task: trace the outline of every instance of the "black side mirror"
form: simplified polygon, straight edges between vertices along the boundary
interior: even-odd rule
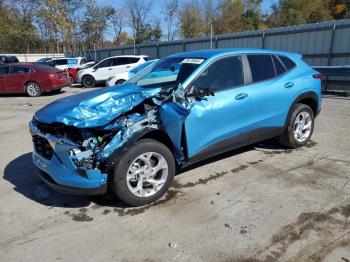
[[[214,91],[209,88],[199,88],[194,85],[190,88],[190,89],[187,95],[189,97],[193,97],[198,101],[207,99],[204,97],[211,96],[215,96]]]

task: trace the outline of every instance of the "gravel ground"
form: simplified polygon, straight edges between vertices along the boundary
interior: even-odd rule
[[[34,112],[47,103],[63,96],[86,91],[78,88],[65,88],[61,94],[32,98],[17,96],[0,96],[0,153],[0,169],[2,173],[0,188],[0,261],[201,261],[350,261],[350,102],[348,98],[334,97],[325,97],[321,114],[316,120],[316,126],[312,140],[307,147],[296,150],[286,150],[273,140],[231,152],[189,168],[177,175],[171,189],[161,200],[149,206],[137,208],[128,208],[111,196],[94,197],[69,196],[54,192],[45,187],[35,175],[31,161],[32,142],[27,126]]]

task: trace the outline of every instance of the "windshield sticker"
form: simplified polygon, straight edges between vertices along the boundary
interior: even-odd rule
[[[181,64],[184,63],[197,64],[201,64],[204,60],[204,59],[188,58],[184,59],[181,63]]]

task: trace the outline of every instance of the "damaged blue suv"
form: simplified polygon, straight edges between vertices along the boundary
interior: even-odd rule
[[[168,190],[177,169],[227,151],[274,137],[279,137],[281,142],[291,148],[301,147],[309,141],[314,129],[314,119],[321,109],[321,88],[322,76],[307,65],[298,54],[268,50],[250,49],[212,49],[176,54],[162,59],[141,71],[123,85],[91,91],[59,99],[36,112],[29,125],[34,145],[33,160],[39,175],[45,183],[57,191],[74,194],[105,194],[109,188],[122,200],[132,206],[145,205],[158,199]]]

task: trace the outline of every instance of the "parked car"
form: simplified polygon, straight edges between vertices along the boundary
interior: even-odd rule
[[[48,57],[44,58],[41,58],[36,61],[36,63],[40,63],[44,64],[52,59],[51,57],[47,58]]]
[[[16,63],[19,63],[19,61],[17,57],[15,56],[2,56],[4,55],[0,56],[0,64]]]
[[[106,86],[113,86],[121,84],[128,80],[132,77],[139,72],[157,61],[159,60],[157,59],[153,59],[155,60],[150,60],[146,62],[135,67],[129,71],[124,73],[118,74],[107,79],[106,84]]]
[[[69,85],[70,83],[68,73],[45,65],[40,64],[22,63],[16,64],[4,64],[0,65],[0,94],[6,94],[25,93],[29,96],[34,97],[40,96],[42,93],[56,90],[57,91],[61,90],[61,88]]]
[[[87,62],[87,59],[83,57],[77,57],[73,58],[53,58],[49,60],[40,63],[45,64],[54,67],[55,67],[58,69],[64,70],[70,68],[77,68]]]
[[[95,62],[89,62],[87,63],[86,63],[76,68],[68,68],[68,71],[67,69],[70,79],[71,79],[71,83],[76,83],[77,81],[77,72],[84,69],[89,68],[95,65],[97,63]]]
[[[97,83],[101,83],[101,82],[105,83],[108,78],[112,76],[128,72],[128,71],[137,66],[147,61],[149,57],[142,55],[132,55],[128,56],[116,56],[107,58],[96,64],[95,66],[79,71],[77,75],[77,81],[82,83],[84,87],[94,87]]]
[[[312,136],[315,118],[321,110],[321,88],[322,76],[306,64],[299,54],[269,50],[251,49],[212,49],[176,54],[162,59],[148,67],[120,86],[96,90],[59,99],[36,112],[29,125],[34,143],[33,160],[39,175],[43,181],[53,188],[61,192],[82,194],[105,194],[108,186],[120,199],[132,206],[146,205],[160,198],[168,189],[176,171],[196,162],[233,149],[274,137],[278,137],[283,144],[291,148],[296,148],[306,145]]]

